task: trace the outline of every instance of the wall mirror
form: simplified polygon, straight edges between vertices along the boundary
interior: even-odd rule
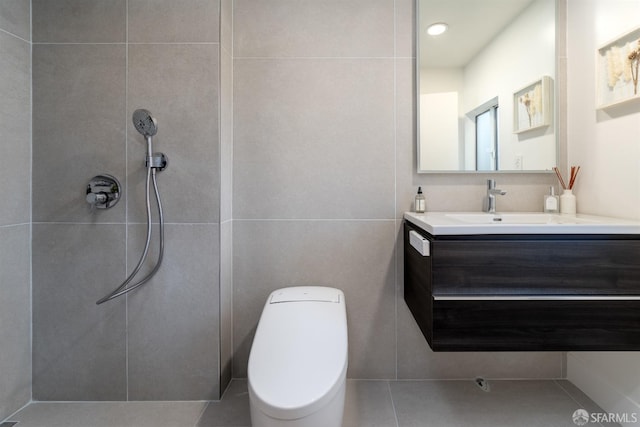
[[[556,114],[556,0],[417,0],[417,49],[418,159],[418,173],[439,172],[547,172],[557,165],[558,152]],[[444,23],[447,28],[441,35],[428,35],[427,28],[436,23]]]

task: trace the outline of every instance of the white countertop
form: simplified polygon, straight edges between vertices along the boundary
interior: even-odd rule
[[[469,235],[492,234],[640,234],[640,222],[614,218],[579,214],[574,216],[556,214],[511,212],[492,214],[480,212],[429,212],[425,213],[405,212],[404,218],[410,222],[433,235]]]

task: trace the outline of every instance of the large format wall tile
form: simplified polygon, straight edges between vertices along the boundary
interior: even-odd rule
[[[234,0],[234,57],[392,57],[394,50],[394,2],[387,0],[353,0],[347,1],[333,0],[327,1],[305,0],[268,1]]]
[[[424,185],[416,173],[417,162],[416,129],[416,96],[415,73],[415,60],[408,58],[402,58],[395,61],[396,73],[396,160],[396,218],[401,219],[404,212],[415,209],[413,205],[418,185]],[[432,200],[427,200],[428,211],[433,209]]]
[[[30,0],[4,0],[0,2],[0,29],[7,31],[20,37],[26,40],[31,40],[31,24],[30,19],[31,13],[31,5]]]
[[[302,218],[310,219],[345,218],[391,219],[394,215],[394,83],[393,60],[380,59],[360,60],[293,59],[289,60],[236,60],[234,66],[234,219],[265,219]]]
[[[30,193],[31,171],[31,59],[30,32],[30,0],[6,0],[0,2],[0,100],[0,139],[3,151],[0,161],[0,257],[0,342],[2,346],[0,353],[0,421],[30,402],[32,393],[31,332],[31,221]]]
[[[125,328],[126,316],[124,299],[114,300],[98,306],[94,302],[115,288],[125,277],[125,225],[33,224],[33,400],[126,400],[126,353]]]
[[[126,32],[126,0],[32,0],[33,42],[58,43],[108,43],[125,42]]]
[[[226,50],[229,52],[232,52],[233,36],[232,30],[233,26],[233,0],[220,0],[220,40],[221,48]]]
[[[31,122],[29,113],[31,109],[31,51],[29,43],[0,32],[0,78],[0,130],[4,150],[0,159],[0,195],[3,201],[0,205],[0,225],[25,223],[30,221]]]
[[[233,89],[232,85],[233,73],[233,62],[230,53],[221,48],[220,64],[221,76],[220,80],[221,84],[220,91],[220,120],[221,120],[220,133],[220,223],[232,219],[233,170]]]
[[[163,195],[166,221],[183,223],[218,222],[219,212],[218,83],[218,44],[205,45],[130,45],[129,52],[128,118],[137,108],[144,108],[150,111],[158,121],[158,132],[154,139],[154,151],[165,153],[169,159],[169,167],[158,174],[159,187]],[[129,222],[144,222],[144,186],[145,174],[144,161],[146,150],[144,139],[131,124],[128,128],[128,158]]]
[[[85,190],[89,179],[98,174],[108,173],[117,177],[124,187],[125,171],[125,45],[33,45],[33,220],[37,222],[124,222],[125,203],[120,203],[111,209],[91,212],[85,200]]]
[[[167,225],[165,229],[166,239],[164,260],[155,277],[129,297],[128,310],[129,400],[210,400],[219,398],[218,358],[219,348],[219,292],[218,285],[219,233],[217,225]],[[144,244],[146,226],[133,224],[129,229],[129,267],[137,262]],[[153,241],[149,259],[155,263],[157,255],[157,240]]]
[[[157,43],[162,42],[218,42],[219,36],[219,0],[128,0],[128,35],[130,43],[143,42]]]
[[[31,400],[31,314],[30,267],[30,225],[22,225],[10,227],[0,227],[0,282],[2,286],[0,302],[0,341],[2,348],[0,355],[0,420],[4,418],[17,410]]]
[[[416,44],[415,38],[416,38],[416,0],[394,0],[396,25],[395,23],[395,44],[396,42],[395,53],[396,57],[405,58],[416,58],[415,48]]]
[[[304,285],[330,286],[342,289],[345,293],[349,333],[349,363],[348,376],[352,378],[395,378],[395,355],[394,260],[394,221],[234,221],[234,293],[233,300],[235,317],[234,322],[234,377],[246,377],[246,366],[254,332],[265,301],[270,292],[281,287]]]

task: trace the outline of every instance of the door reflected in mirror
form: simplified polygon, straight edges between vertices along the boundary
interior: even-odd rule
[[[556,0],[417,0],[417,35],[418,55],[417,64],[418,112],[418,172],[462,172],[495,171],[524,172],[552,170],[557,161],[557,137],[554,108],[557,97],[555,93],[556,57]],[[520,123],[535,114],[551,118],[542,124],[523,129]],[[435,36],[427,34],[427,28],[433,23],[446,23],[447,31]],[[545,81],[544,92],[538,83]],[[539,111],[543,104],[546,108],[545,112]],[[521,91],[530,87],[531,93]]]
[[[497,136],[498,122],[498,106],[496,105],[480,113],[475,116],[476,161],[476,170],[481,171],[496,171],[498,163],[497,155],[498,151],[498,140]]]

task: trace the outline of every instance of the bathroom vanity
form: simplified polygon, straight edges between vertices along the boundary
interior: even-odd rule
[[[427,341],[434,351],[576,351],[583,350],[616,351],[640,350],[640,223],[609,218],[581,216],[571,217],[549,214],[429,213],[425,214],[405,213],[404,233],[405,300]]]

